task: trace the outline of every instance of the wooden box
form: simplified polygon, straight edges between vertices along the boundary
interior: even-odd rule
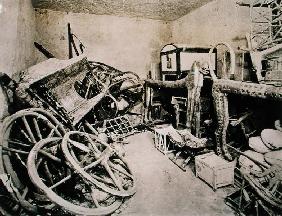
[[[209,153],[201,155],[195,157],[196,177],[200,178],[210,185],[215,190],[220,187],[225,186],[232,184],[234,184],[234,173],[235,163],[233,162],[229,162],[216,155],[213,151],[212,153]]]

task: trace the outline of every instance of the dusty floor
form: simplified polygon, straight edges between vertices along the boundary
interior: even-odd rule
[[[125,145],[127,159],[137,179],[137,192],[128,202],[126,207],[122,210],[120,215],[150,215],[154,216],[163,215],[168,216],[181,215],[234,215],[233,211],[224,203],[223,199],[226,195],[225,189],[218,189],[215,193],[207,184],[203,183],[200,179],[196,178],[192,170],[184,172],[180,169],[153,146],[153,134],[149,132],[137,134],[128,138],[129,144]]]

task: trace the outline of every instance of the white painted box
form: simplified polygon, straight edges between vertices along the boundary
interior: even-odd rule
[[[195,158],[196,176],[200,178],[210,185],[215,191],[217,188],[229,185],[234,184],[234,173],[235,163],[233,162],[229,162],[218,156],[213,152],[205,154],[196,156]]]

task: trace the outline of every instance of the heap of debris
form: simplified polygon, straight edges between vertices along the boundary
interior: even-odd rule
[[[1,190],[1,212],[6,213],[27,215],[32,214],[52,214],[107,215],[117,210],[124,200],[132,196],[136,191],[136,182],[131,170],[124,157],[125,152],[120,146],[120,139],[137,131],[127,113],[140,103],[142,98],[142,84],[138,76],[132,72],[123,72],[102,63],[88,61],[86,57],[82,56],[68,60],[49,59],[22,72],[12,79],[5,74],[1,74],[1,83],[7,94],[11,115],[4,120],[1,132],[0,164]]]

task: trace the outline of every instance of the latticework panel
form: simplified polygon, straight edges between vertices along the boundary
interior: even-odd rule
[[[253,0],[250,6],[251,28],[251,37],[252,49],[257,50],[263,50],[274,46],[282,42],[282,15],[281,17],[282,11],[281,9],[282,5],[282,0]]]

